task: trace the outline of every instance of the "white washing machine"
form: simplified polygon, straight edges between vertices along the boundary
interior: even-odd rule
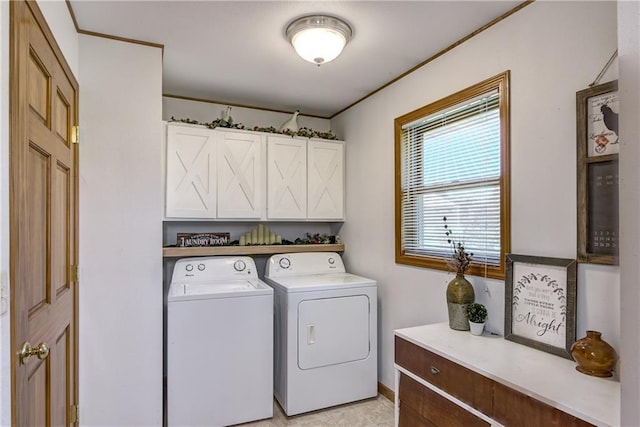
[[[274,290],[275,328],[274,395],[288,416],[377,396],[377,281],[347,273],[340,255],[336,253],[291,253],[271,256],[267,264],[264,279]]]
[[[182,258],[175,265],[167,300],[167,426],[224,426],[273,417],[273,290],[258,278],[254,261],[249,257]]]

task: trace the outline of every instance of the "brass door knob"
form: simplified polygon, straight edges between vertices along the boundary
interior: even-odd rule
[[[40,343],[35,347],[31,347],[30,342],[25,342],[22,347],[18,354],[20,359],[20,364],[25,364],[31,356],[37,356],[41,361],[47,358],[49,354],[49,348],[46,343]]]

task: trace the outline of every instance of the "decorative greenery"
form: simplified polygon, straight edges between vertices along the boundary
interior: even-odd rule
[[[294,132],[288,129],[280,132],[274,126],[264,127],[255,126],[250,130],[261,132],[287,135],[290,136],[298,136],[310,138],[318,138],[332,140],[338,140],[337,136],[330,131],[326,132],[316,131],[306,127],[301,127],[298,131]],[[172,116],[169,121],[206,126],[207,128],[214,129],[217,127],[237,129],[246,129],[245,125],[241,123],[235,123],[231,120],[227,121],[223,119],[216,119],[211,122],[203,122],[203,123],[187,118],[177,119]]]
[[[459,274],[464,274],[469,267],[473,257],[473,253],[466,251],[464,245],[460,240],[456,242],[452,236],[453,233],[447,223],[447,216],[443,217],[445,232],[447,238],[447,242],[452,246],[452,254],[447,263],[448,267],[454,270]]]
[[[472,303],[467,306],[466,310],[466,314],[469,321],[475,323],[482,323],[486,321],[487,315],[487,311],[486,307],[482,304],[478,303]]]
[[[336,244],[336,236],[324,234],[321,235],[318,233],[311,235],[307,232],[305,238],[297,238],[294,242],[294,244]]]
[[[175,121],[190,124],[196,124],[196,125],[200,124],[198,121],[187,118],[185,119],[176,119],[172,116],[170,120],[171,121]]]
[[[517,279],[513,292],[512,304],[514,308],[517,307],[520,300],[520,294],[526,290],[528,284],[530,284],[534,281],[538,281],[546,284],[546,286],[552,289],[552,292],[556,294],[560,303],[560,312],[563,322],[566,318],[567,304],[567,299],[565,295],[564,289],[560,286],[556,280],[545,274],[535,273],[531,273],[527,275],[523,275],[518,281]]]

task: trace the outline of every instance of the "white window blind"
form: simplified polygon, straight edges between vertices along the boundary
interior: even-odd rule
[[[443,218],[447,217],[447,224],[455,241],[463,243],[466,249],[474,254],[474,262],[499,267],[501,257],[500,200],[501,153],[499,99],[498,91],[494,91],[472,100],[454,106],[443,112],[428,116],[403,126],[401,138],[401,228],[403,253],[410,255],[422,255],[438,257],[449,257],[452,251],[445,235]]]

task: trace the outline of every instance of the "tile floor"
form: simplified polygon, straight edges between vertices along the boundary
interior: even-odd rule
[[[379,395],[375,398],[338,406],[305,414],[287,417],[274,399],[274,418],[240,425],[244,427],[273,427],[290,426],[323,427],[343,426],[348,427],[392,427],[394,423],[394,403],[383,396]]]

